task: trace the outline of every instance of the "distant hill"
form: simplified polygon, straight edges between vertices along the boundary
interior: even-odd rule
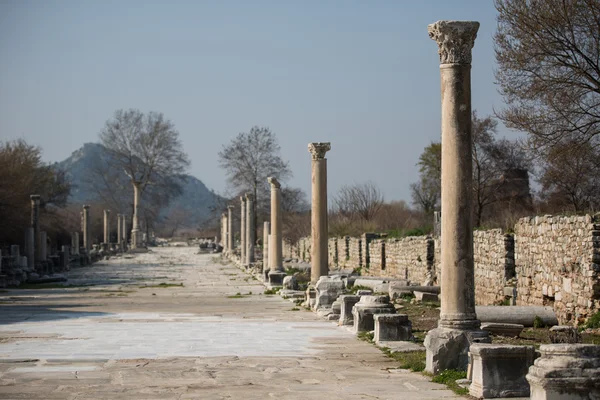
[[[98,179],[93,172],[94,167],[98,162],[106,164],[110,157],[103,146],[97,143],[85,143],[83,147],[73,152],[69,158],[54,164],[55,168],[63,170],[73,186],[69,199],[69,203],[78,204],[102,202],[103,200],[95,189],[94,179]],[[181,195],[172,200],[168,207],[161,211],[162,217],[170,215],[175,212],[186,216],[188,226],[199,224],[211,216],[211,208],[223,199],[207,188],[202,181],[190,175],[184,175],[183,191]],[[130,189],[128,179],[124,173],[116,175],[114,185],[125,188],[128,193]]]

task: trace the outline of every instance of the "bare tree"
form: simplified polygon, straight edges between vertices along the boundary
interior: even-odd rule
[[[426,147],[420,156],[417,165],[419,166],[420,176],[419,182],[414,183],[410,185],[411,192],[413,203],[426,214],[431,214],[439,207],[441,192],[441,143],[433,142]]]
[[[145,222],[157,216],[159,208],[167,205],[173,194],[180,193],[182,176],[189,165],[189,160],[180,141],[178,132],[171,121],[164,118],[162,113],[151,112],[145,115],[138,110],[117,110],[113,118],[107,121],[100,137],[102,143],[109,153],[112,172],[120,170],[127,176],[133,188],[139,190],[140,196],[151,186],[153,194],[153,203],[143,209]],[[105,182],[110,185],[112,177]]]
[[[497,114],[508,127],[528,132],[532,142],[537,148],[552,147],[565,143],[593,141],[597,145],[597,136],[600,131],[600,16],[600,2],[596,0],[495,0],[495,6],[498,12],[498,28],[494,38],[497,64],[496,78],[507,107]]]
[[[223,146],[222,150],[218,153],[220,167],[224,169],[228,177],[229,183],[239,192],[251,192],[256,200],[254,206],[255,228],[258,217],[256,210],[260,208],[259,204],[264,203],[269,197],[269,187],[267,179],[270,175],[282,181],[292,176],[288,164],[279,156],[280,148],[276,136],[268,127],[253,126],[248,133],[244,132],[240,133],[228,144]]]
[[[333,200],[337,212],[343,216],[353,219],[357,218],[366,221],[370,221],[382,207],[383,203],[383,196],[380,189],[371,181],[363,183],[343,186]]]

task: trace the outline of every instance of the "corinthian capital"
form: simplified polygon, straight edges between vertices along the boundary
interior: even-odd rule
[[[475,21],[438,21],[428,26],[429,37],[437,42],[439,48],[440,64],[465,64],[470,65],[472,60],[472,50],[480,24]]]
[[[330,142],[317,142],[313,143],[309,143],[308,145],[308,149],[311,154],[313,160],[320,160],[325,158],[325,153],[331,149],[331,147]]]
[[[274,177],[268,177],[267,179],[269,183],[270,184],[272,189],[276,188],[280,188],[281,186],[277,179]]]

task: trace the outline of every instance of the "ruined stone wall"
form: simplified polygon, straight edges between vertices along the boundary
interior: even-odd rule
[[[363,257],[362,242],[362,238],[357,238],[351,237],[353,238],[349,238],[349,257],[346,263],[346,268],[358,268],[364,265]]]
[[[579,323],[583,319],[600,310],[600,226],[596,218],[587,215],[570,217],[558,216],[550,216],[523,218],[519,220],[515,227],[515,266],[517,282],[517,305],[552,305],[561,323]]]
[[[493,229],[485,231],[474,231],[474,247],[475,299],[477,305],[497,305],[501,304],[505,301],[504,288],[507,284],[507,280],[511,279],[514,275],[514,250],[513,252],[514,240],[513,235],[509,234],[504,234],[501,229]]]

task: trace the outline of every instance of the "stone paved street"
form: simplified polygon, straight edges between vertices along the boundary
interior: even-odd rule
[[[373,346],[359,340],[352,334],[334,323],[319,320],[313,312],[294,310],[294,304],[275,296],[263,295],[264,287],[238,268],[216,262],[213,254],[198,255],[195,248],[155,248],[151,253],[136,255],[132,258],[116,258],[70,272],[69,281],[73,287],[53,289],[9,290],[0,294],[0,398],[5,399],[289,399],[432,399],[456,397],[452,392],[418,374],[396,369],[396,364]]]

